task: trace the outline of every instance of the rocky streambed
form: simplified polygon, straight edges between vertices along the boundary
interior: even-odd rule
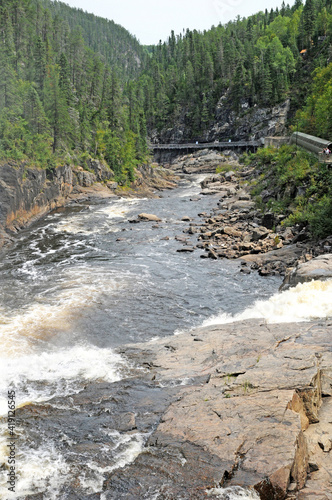
[[[131,210],[122,203],[99,208],[95,213],[83,207],[66,221],[50,222],[45,233],[60,234],[65,240],[58,255],[53,258],[54,244],[42,238],[40,246],[52,259],[17,267],[31,269],[28,282],[37,283],[35,276],[40,267],[56,282],[59,272],[58,261],[69,264],[59,282],[60,295],[40,310],[38,301],[46,295],[44,289],[38,289],[36,312],[46,323],[45,332],[36,319],[31,334],[34,347],[42,338],[41,352],[33,353],[26,377],[28,381],[37,359],[42,371],[30,383],[34,391],[43,390],[47,383],[59,384],[56,395],[18,408],[16,414],[18,429],[17,447],[23,467],[20,473],[21,498],[40,500],[48,491],[57,498],[76,499],[181,500],[256,498],[267,500],[332,500],[332,426],[331,419],[332,399],[331,308],[329,304],[331,289],[331,254],[316,258],[296,231],[286,235],[276,219],[274,228],[254,207],[245,184],[247,176],[230,172],[203,180],[200,194],[188,192],[185,197],[130,201]],[[289,276],[285,286],[300,285],[280,294],[280,301],[272,315],[273,297],[259,306],[265,310],[259,319],[249,310],[242,321],[235,317],[209,319],[204,326],[173,335],[174,327],[165,335],[161,333],[165,322],[178,321],[180,305],[187,315],[201,307],[204,278],[210,285],[208,302],[225,304],[224,295],[235,301],[239,298],[231,289],[239,281],[240,288],[255,279],[265,281],[277,279],[245,275],[258,267],[261,274],[273,257],[283,264],[282,268],[267,268],[267,274],[282,273],[294,262],[303,261]],[[294,297],[307,309],[317,293],[326,293],[324,307],[315,316],[328,319],[283,323],[281,311]],[[199,285],[190,293],[182,288],[194,273],[196,258],[206,274],[198,274]],[[199,201],[211,199],[217,199],[215,208],[196,217]],[[26,323],[22,314],[23,332],[30,328],[34,310],[30,307]],[[77,253],[77,261],[70,261],[63,252],[71,241],[70,254]],[[224,267],[217,259],[237,261],[239,266]],[[130,338],[138,323],[137,340],[121,341],[116,336]],[[72,378],[79,388],[69,390]],[[284,250],[288,252],[289,261],[281,257]],[[312,278],[328,280],[305,283]],[[214,258],[202,262],[200,256]],[[236,276],[235,268],[245,271]],[[30,389],[23,384],[18,391]],[[110,222],[120,215],[119,223]],[[105,214],[111,216],[105,225]]]
[[[248,180],[254,173],[251,169],[243,168],[237,172],[233,171],[208,176],[201,183],[201,196],[215,195],[220,198],[211,214],[201,212],[202,224],[190,223],[188,228],[184,232],[188,234],[196,234],[198,241],[197,247],[205,251],[201,258],[224,259],[241,259],[242,272],[249,273],[253,270],[257,270],[262,276],[273,275],[286,275],[298,264],[308,261],[317,256],[322,255],[330,251],[332,247],[332,236],[320,241],[313,242],[305,231],[299,226],[288,227],[281,224],[285,216],[278,216],[272,213],[263,213],[258,209],[251,198]]]

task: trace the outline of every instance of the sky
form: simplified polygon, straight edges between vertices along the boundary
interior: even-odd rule
[[[230,20],[234,20],[237,16],[246,17],[262,10],[280,7],[283,0],[92,0],[61,0],[73,7],[80,8],[95,15],[109,19],[121,25],[134,35],[144,45],[156,44],[161,40],[165,42],[173,29],[176,35],[182,33],[183,29],[196,29],[200,31],[210,29],[212,25],[224,24]],[[293,5],[294,1],[285,0],[285,4]]]

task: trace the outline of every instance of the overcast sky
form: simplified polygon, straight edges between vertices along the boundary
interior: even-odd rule
[[[222,24],[234,19],[239,15],[243,18],[262,10],[280,7],[283,0],[92,0],[61,0],[73,7],[81,8],[96,15],[112,20],[121,25],[137,37],[142,44],[157,44],[159,40],[166,41],[172,29],[177,35],[187,28],[201,30],[208,29],[213,25],[217,26],[221,22]],[[294,0],[284,2],[293,5]]]

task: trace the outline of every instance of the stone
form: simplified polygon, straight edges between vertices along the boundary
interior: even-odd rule
[[[194,252],[195,249],[192,247],[186,247],[188,246],[184,247],[176,250],[178,251],[176,252],[185,253],[189,253]]]
[[[324,452],[330,452],[332,449],[332,436],[322,435],[318,441],[319,446],[320,445]]]
[[[207,195],[212,195],[219,194],[220,190],[217,188],[213,188],[214,187],[210,188],[206,188],[204,189],[199,193],[206,196]]]
[[[138,214],[138,218],[142,221],[148,221],[157,222],[161,222],[162,220],[157,216],[153,214],[141,213],[142,214]]]
[[[266,238],[270,233],[270,230],[266,229],[267,228],[258,227],[258,228],[252,231],[251,236],[252,241],[258,241],[258,240]]]
[[[227,181],[232,179],[233,176],[235,176],[235,172],[233,171],[229,171],[224,174],[225,178]]]
[[[286,276],[280,290],[286,290],[291,287],[293,287],[300,283],[308,282],[314,280],[321,280],[323,281],[332,278],[332,254],[324,254],[313,259],[308,262],[305,262],[297,266]]]
[[[255,207],[255,203],[251,201],[242,201],[238,200],[233,202],[228,206],[229,210],[242,209],[252,209]]]
[[[240,238],[242,235],[241,231],[239,231],[230,226],[226,226],[223,228],[223,232],[228,235],[233,237]]]
[[[157,384],[167,387],[174,380],[193,380],[197,377],[207,377],[204,383],[189,384],[181,389],[166,410],[148,441],[144,452],[133,465],[128,465],[115,474],[116,482],[109,483],[105,489],[111,491],[122,480],[124,485],[131,477],[135,477],[136,497],[148,489],[147,471],[153,471],[152,477],[155,485],[167,485],[166,491],[170,497],[201,500],[205,498],[204,490],[219,485],[223,488],[238,486],[255,488],[262,500],[285,499],[288,493],[295,492],[303,499],[325,498],[321,494],[330,490],[330,453],[324,452],[317,444],[316,426],[325,430],[325,435],[318,427],[319,435],[330,436],[328,427],[331,413],[331,398],[321,398],[320,372],[331,366],[332,356],[328,349],[332,326],[328,321],[266,325],[262,320],[249,320],[225,325],[214,325],[151,343],[131,346],[129,352],[147,366]],[[308,476],[309,462],[317,464],[324,459],[313,454],[311,441],[324,457],[325,462]],[[319,423],[312,423],[312,406],[320,404]],[[315,353],[320,353],[320,366],[317,366]],[[197,461],[197,477],[192,476]],[[316,490],[317,496],[307,496]],[[202,469],[202,459],[207,463]],[[182,464],[177,473],[177,464]],[[179,457],[186,458],[181,463]]]
[[[114,190],[118,188],[118,183],[116,182],[108,182],[107,185],[108,188],[112,190]]]

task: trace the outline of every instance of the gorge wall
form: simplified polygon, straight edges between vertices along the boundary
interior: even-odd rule
[[[77,185],[87,187],[98,181],[103,181],[109,178],[114,174],[107,166],[98,161],[89,160],[89,171],[84,171],[82,167],[72,167],[68,165],[58,166],[50,172],[36,167],[31,167],[25,162],[17,163],[9,161],[0,165],[0,248],[11,242],[13,236],[16,232],[54,208],[64,205],[69,195]]]
[[[255,140],[263,138],[267,136],[284,135],[287,131],[287,122],[290,111],[291,104],[289,98],[280,104],[273,107],[260,107],[256,105],[251,106],[249,100],[242,100],[239,111],[235,111],[228,91],[219,98],[216,108],[214,120],[201,135],[194,138],[190,121],[188,121],[185,107],[182,111],[177,121],[172,128],[164,129],[160,132],[154,130],[150,132],[150,138],[152,143],[176,143],[191,142],[196,139],[200,142],[211,142],[215,140],[226,141],[229,139],[236,140]]]

